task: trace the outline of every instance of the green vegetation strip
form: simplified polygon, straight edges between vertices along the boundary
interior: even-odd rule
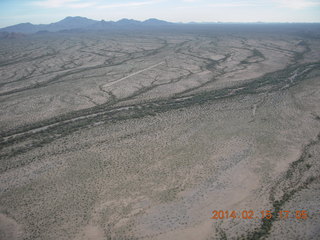
[[[176,96],[166,99],[119,107],[113,107],[109,104],[104,104],[80,111],[70,113],[50,119],[18,128],[1,134],[0,147],[2,151],[0,158],[7,159],[26,152],[49,143],[56,139],[63,137],[76,131],[93,125],[98,122],[110,123],[124,120],[149,116],[175,109],[179,109],[220,99],[232,97],[245,94],[255,94],[267,91],[275,91],[295,85],[304,80],[311,71],[320,67],[320,62],[315,63],[291,66],[283,70],[267,74],[259,78],[250,81],[239,86],[204,92],[184,97]],[[9,161],[3,161],[0,167],[0,172],[26,164],[28,162],[20,163]],[[33,143],[23,146],[15,147],[13,146],[24,141],[29,139]]]
[[[246,237],[239,239],[254,240],[263,239],[270,234],[273,223],[279,219],[279,213],[284,205],[286,203],[298,192],[308,187],[308,185],[312,183],[316,178],[312,176],[307,179],[307,180],[296,186],[293,186],[292,190],[284,193],[282,197],[278,200],[274,200],[272,190],[270,197],[272,201],[273,210],[272,211],[272,218],[268,219],[266,218],[262,219],[262,223],[260,227],[253,232],[249,233]],[[294,176],[294,172],[299,172],[299,176],[301,180],[303,172],[309,169],[310,165],[304,163],[307,158],[311,156],[308,152],[310,147],[320,142],[320,133],[319,133],[316,140],[311,141],[308,145],[305,146],[301,155],[298,160],[292,163],[282,180],[283,181],[290,181]]]

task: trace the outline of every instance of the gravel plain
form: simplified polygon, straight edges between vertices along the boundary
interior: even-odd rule
[[[29,35],[21,39],[1,40],[0,47],[0,145],[0,239],[106,239],[110,240],[129,239],[317,239],[320,232],[319,204],[320,166],[320,39],[284,31],[280,32],[198,31],[193,31],[143,32],[139,33],[115,32],[50,33]],[[213,210],[236,211],[240,215],[243,210],[254,211],[254,219],[229,218],[211,219]],[[270,211],[274,216],[270,219],[259,219],[261,211]],[[296,219],[295,212],[305,210],[308,214],[307,219]],[[292,218],[280,219],[279,211],[289,211]]]

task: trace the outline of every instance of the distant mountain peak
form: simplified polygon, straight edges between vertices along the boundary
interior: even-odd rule
[[[132,19],[123,18],[123,19],[118,20],[117,23],[122,23],[123,25],[123,23],[127,24],[140,23],[142,22]]]
[[[76,16],[77,17],[69,17],[71,16],[67,17],[58,22],[52,24],[63,23],[93,23],[98,21],[90,19],[89,18]]]
[[[63,19],[58,22],[66,21],[70,21],[85,20],[94,21],[96,20],[92,20],[85,17],[77,16],[68,16]]]
[[[160,20],[155,18],[151,18],[146,20],[142,23],[151,23],[164,24],[168,24],[169,22],[162,20]]]
[[[21,23],[16,25],[16,26],[20,25],[18,26],[32,26],[34,25],[29,22],[25,22],[27,23]]]
[[[77,16],[68,16],[63,19],[57,22],[48,24],[40,24],[36,25],[29,23],[23,23],[15,25],[0,29],[0,31],[28,33],[35,33],[44,31],[55,32],[81,30],[106,30],[119,28],[120,29],[138,29],[165,25],[172,24],[172,23],[161,20],[155,18],[151,18],[142,22],[137,20],[124,18],[119,20],[115,22],[102,20],[100,21],[89,19],[85,17]]]

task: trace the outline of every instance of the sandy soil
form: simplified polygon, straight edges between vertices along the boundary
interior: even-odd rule
[[[10,43],[14,46],[7,51],[7,62],[1,59],[1,97],[0,228],[0,239],[72,239],[76,240],[97,239],[200,239],[317,239],[319,234],[320,108],[320,57],[318,53],[320,42],[291,34],[236,34],[196,35],[185,33],[131,35],[87,35],[83,33],[58,36],[30,36],[27,40],[1,44],[2,52]],[[211,219],[215,210],[236,211],[240,218],[243,210],[254,211],[254,219],[231,218]],[[305,210],[308,214],[308,219],[296,219],[295,212]],[[290,211],[290,219],[281,219],[276,216],[279,211]],[[270,219],[260,219],[261,211],[270,211],[274,217]]]

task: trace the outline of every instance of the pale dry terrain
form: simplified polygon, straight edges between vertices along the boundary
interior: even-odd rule
[[[0,40],[0,127],[1,131],[0,194],[0,239],[72,239],[76,240],[95,239],[204,239],[317,239],[320,234],[320,157],[320,38],[284,32],[240,31],[198,31],[182,31],[127,33],[122,32],[104,33],[50,33],[29,35],[23,39]],[[211,219],[213,210],[233,211],[251,210],[255,212],[254,219]],[[259,219],[260,211],[271,211],[274,217],[270,219]],[[308,219],[295,219],[295,211],[307,211]],[[279,219],[278,211],[291,211],[289,219]]]

